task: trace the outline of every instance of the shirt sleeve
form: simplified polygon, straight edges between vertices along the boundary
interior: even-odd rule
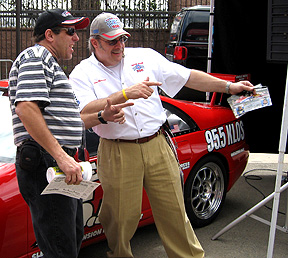
[[[90,81],[89,76],[85,70],[82,68],[86,66],[77,65],[71,73],[69,77],[69,81],[71,85],[77,100],[78,106],[79,104],[80,111],[89,103],[97,98],[96,94],[93,87],[93,83]]]
[[[151,49],[154,52],[149,55],[153,57],[154,61],[157,57],[157,62],[154,62],[159,66],[155,69],[158,69],[162,84],[160,88],[165,91],[165,93],[171,97],[174,97],[181,89],[187,82],[189,78],[191,70],[179,64],[170,61],[162,55],[159,53]]]
[[[15,100],[15,106],[18,102],[27,101],[37,101],[40,108],[44,108],[50,104],[49,93],[49,85],[48,85],[43,67],[46,68],[41,57],[32,57],[27,59],[19,64],[19,68],[17,84],[17,88]],[[47,69],[46,73],[50,71]]]

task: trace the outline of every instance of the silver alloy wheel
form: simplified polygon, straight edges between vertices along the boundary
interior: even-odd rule
[[[201,219],[208,219],[215,214],[218,210],[223,200],[224,193],[225,187],[225,183],[224,179],[223,172],[220,167],[216,163],[212,162],[208,162],[198,170],[196,174],[192,183],[190,200],[193,211],[196,216]]]

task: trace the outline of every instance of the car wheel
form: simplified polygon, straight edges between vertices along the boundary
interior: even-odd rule
[[[192,169],[185,183],[184,192],[185,203],[186,211],[191,223],[195,227],[202,227],[207,225],[211,223],[217,216],[222,208],[226,196],[227,186],[227,177],[226,170],[222,162],[218,158],[214,156],[209,156],[211,157],[206,157],[198,162]]]

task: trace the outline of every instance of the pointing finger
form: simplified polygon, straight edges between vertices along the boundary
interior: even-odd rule
[[[148,86],[158,86],[162,85],[162,82],[156,82],[144,81],[145,85]]]
[[[115,105],[115,107],[119,108],[123,108],[134,105],[134,103],[132,102],[126,102],[124,103],[123,103]]]

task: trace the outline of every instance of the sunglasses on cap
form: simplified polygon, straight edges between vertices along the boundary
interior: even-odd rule
[[[108,45],[113,46],[117,44],[119,40],[121,44],[122,43],[125,43],[128,39],[128,37],[124,35],[122,36],[118,39],[110,40],[105,40],[99,36],[98,39],[100,39],[108,44]]]

